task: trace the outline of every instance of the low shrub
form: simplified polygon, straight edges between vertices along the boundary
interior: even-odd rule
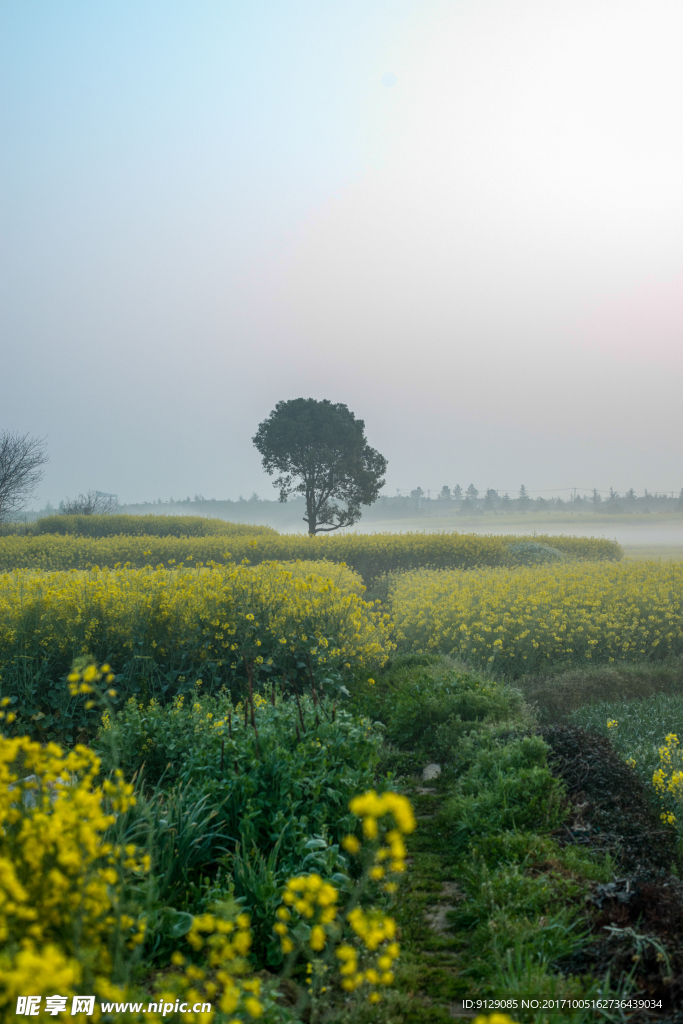
[[[559,562],[564,560],[564,555],[558,548],[535,541],[521,540],[509,544],[507,548],[508,558],[508,563],[514,565],[535,565],[550,562]]]
[[[363,676],[353,696],[357,706],[365,714],[382,722],[386,728],[386,738],[390,744],[415,756],[450,763],[461,762],[469,747],[465,740],[474,733],[495,723],[518,722],[525,713],[524,701],[519,691],[513,687],[497,682],[450,659],[417,655],[396,658],[369,686]]]
[[[599,665],[582,666],[550,672],[522,676],[516,683],[529,703],[535,707],[540,724],[547,725],[568,721],[573,714],[583,708],[591,717],[590,705],[608,703],[622,705],[628,702],[646,700],[657,695],[670,696],[683,695],[683,661],[680,657],[658,662],[617,662]],[[597,718],[620,717],[611,714],[603,715],[596,710]],[[577,719],[575,724],[585,724]]]

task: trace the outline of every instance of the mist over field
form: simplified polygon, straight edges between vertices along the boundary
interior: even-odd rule
[[[47,436],[51,461],[35,507],[90,488],[116,493],[126,504],[195,493],[235,499],[253,492],[275,498],[250,439],[277,401],[301,396],[343,402],[365,421],[368,439],[389,461],[385,494],[476,481],[478,488],[553,494],[569,488],[679,492],[683,480],[681,379],[683,311],[683,123],[682,6],[668,0],[577,0],[569,5],[527,0],[350,0],[343,4],[257,0],[247,5],[176,0],[104,4],[7,1],[0,12],[1,86],[3,98],[1,427]]]

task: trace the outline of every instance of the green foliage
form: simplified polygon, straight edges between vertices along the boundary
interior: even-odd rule
[[[551,773],[546,765],[547,745],[538,737],[526,736],[503,744],[480,748],[476,753],[472,764],[459,779],[454,795],[443,805],[442,818],[449,840],[456,849],[463,849],[474,841],[503,832],[512,831],[548,833],[561,823],[566,813],[564,806],[564,787]]]
[[[256,526],[226,522],[222,520],[196,516],[139,515],[117,514],[93,516],[71,515],[54,515],[39,519],[29,527],[35,535],[47,534],[92,537],[136,536],[175,537],[242,536],[276,536],[276,531],[270,527]]]
[[[364,682],[354,691],[354,698],[367,713],[385,724],[387,739],[398,748],[418,752],[424,757],[449,762],[460,761],[469,747],[464,739],[492,724],[519,720],[524,708],[522,696],[515,688],[497,682],[446,658],[441,659],[427,656],[407,656],[395,659],[388,669],[378,674],[376,685],[370,690]]]
[[[162,707],[154,700],[146,706],[131,700],[114,716],[106,715],[96,745],[105,772],[120,764],[127,778],[136,780],[138,802],[116,821],[114,841],[147,847],[153,863],[152,890],[139,899],[150,904],[150,955],[163,958],[173,947],[173,937],[187,915],[204,912],[213,903],[236,897],[252,917],[256,957],[276,967],[283,959],[272,930],[273,916],[287,878],[305,871],[316,871],[338,882],[348,875],[348,862],[340,850],[340,840],[357,827],[357,819],[347,810],[351,797],[372,787],[382,740],[381,729],[338,708],[329,700],[277,698],[274,705],[257,694],[254,709],[255,728],[245,722],[245,709],[222,694],[216,697],[177,698],[173,705]]]
[[[280,855],[280,838],[266,856],[255,846],[243,850],[239,843],[234,852],[225,861],[229,871],[235,895],[250,913],[256,946],[266,963],[272,966],[281,965],[283,958],[279,941],[272,931],[272,925],[277,907],[281,904],[283,889],[292,869]],[[323,836],[315,835],[306,840],[301,847],[299,860],[294,870],[297,874],[316,872],[342,890],[350,890],[349,864],[338,843],[333,843]]]
[[[337,840],[353,829],[355,820],[346,806],[351,796],[371,787],[382,739],[381,730],[337,707],[328,699],[318,700],[316,706],[310,697],[277,699],[274,706],[257,695],[253,730],[249,707],[246,725],[244,706],[233,706],[228,695],[214,697],[196,697],[189,703],[179,696],[172,705],[160,706],[155,700],[146,706],[131,700],[103,726],[96,743],[106,770],[118,760],[128,779],[140,772],[150,785],[180,786],[188,799],[206,797],[217,810],[221,831],[229,836],[228,849],[235,850],[238,843],[247,852],[255,847],[266,855],[277,846],[280,867],[290,872],[297,866],[310,836],[328,835]]]
[[[281,503],[294,493],[304,495],[306,502],[306,521],[311,535],[352,525],[360,519],[362,505],[370,505],[376,500],[383,485],[387,462],[383,456],[366,443],[363,420],[357,420],[345,404],[299,398],[278,403],[267,419],[260,424],[253,441],[262,458],[263,467],[268,474],[279,473],[274,485],[279,488]]]
[[[230,837],[224,830],[224,824],[215,805],[206,794],[198,798],[196,791],[187,786],[178,785],[165,792],[161,787],[150,792],[143,786],[137,786],[136,803],[118,818],[110,833],[110,841],[123,845],[132,843],[151,854],[153,866],[151,877],[151,902],[160,907],[173,907],[184,912],[196,912],[202,886],[202,875],[210,868],[214,874],[219,859],[228,852]]]

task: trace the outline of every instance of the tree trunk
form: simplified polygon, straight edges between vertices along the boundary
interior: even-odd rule
[[[308,526],[308,531],[309,535],[315,535],[317,528],[317,520],[315,512],[315,495],[309,492],[306,497],[307,516]]]

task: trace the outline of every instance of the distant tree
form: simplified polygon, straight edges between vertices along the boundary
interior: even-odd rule
[[[506,492],[501,499],[501,507],[505,510],[510,510],[511,500],[509,494]]]
[[[260,424],[253,441],[262,458],[263,468],[270,474],[279,473],[274,485],[280,490],[279,500],[285,502],[291,494],[301,494],[305,496],[307,514],[303,518],[311,535],[353,525],[361,518],[361,505],[370,505],[377,499],[384,482],[387,460],[366,442],[363,420],[358,420],[345,404],[299,398],[278,403],[268,418]]]
[[[450,488],[446,485],[444,485],[441,490],[438,496],[440,500],[449,501],[451,500],[451,492]]]
[[[490,510],[494,508],[499,499],[498,493],[495,489],[488,488],[485,494],[484,503],[485,509]]]
[[[419,500],[423,497],[425,493],[423,489],[419,486],[410,492],[410,497]]]
[[[115,514],[121,509],[116,495],[91,490],[84,494],[79,494],[77,498],[66,498],[59,503],[58,515],[104,515]]]
[[[478,489],[475,488],[471,483],[467,489],[466,494],[467,498],[471,501],[475,501],[478,497],[479,493]]]
[[[602,498],[598,491],[594,488],[593,490],[592,501],[596,506],[602,502]]]
[[[34,496],[35,488],[44,475],[43,466],[49,461],[46,451],[46,440],[5,431],[0,433],[0,522],[9,521],[24,509]]]
[[[452,489],[452,500],[462,500],[463,494],[462,487],[458,484]]]
[[[626,492],[624,496],[626,500],[633,501],[637,500],[637,496],[633,488],[631,488]]]

